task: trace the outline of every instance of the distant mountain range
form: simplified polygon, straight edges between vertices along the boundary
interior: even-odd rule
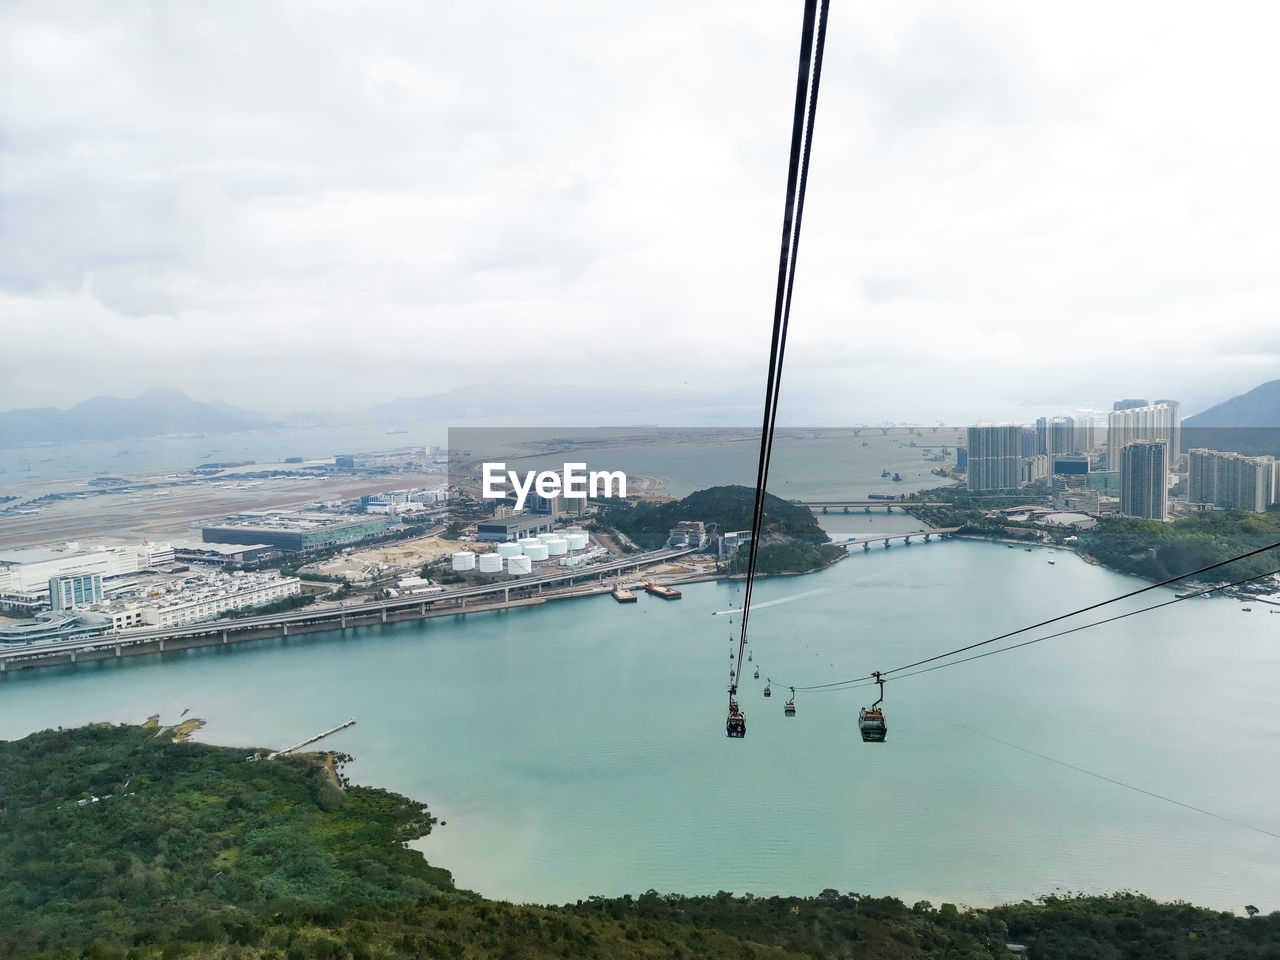
[[[321,412],[304,416],[278,417],[216,401],[200,403],[179,390],[153,390],[129,399],[103,396],[84,401],[68,409],[43,408],[0,411],[0,448],[55,441],[120,440],[170,434],[217,434],[264,427],[304,427],[325,424],[368,422],[378,425],[424,420],[463,420],[511,416],[513,395],[519,397],[519,416],[529,419],[582,413],[583,397],[572,391],[548,389],[546,384],[508,384],[472,385],[429,396],[401,398],[349,413]],[[1280,456],[1280,381],[1275,379],[1183,420],[1183,450],[1198,447]],[[750,397],[705,391],[674,397],[650,397],[640,391],[628,396],[593,397],[588,403],[604,421],[610,412],[634,411],[648,422],[663,422],[691,411],[727,414],[737,410],[755,413]]]
[[[1272,380],[1182,421],[1182,449],[1186,450],[1200,447],[1252,455],[1270,455],[1280,457],[1280,380]]]
[[[1183,427],[1200,428],[1280,428],[1280,379],[1264,383],[1246,393],[1233,397],[1183,421]]]
[[[0,413],[0,448],[52,441],[110,440],[129,439],[169,434],[225,433],[267,425],[272,421],[265,416],[219,403],[205,403],[194,400],[179,390],[154,390],[130,399],[99,397],[84,401],[66,410],[51,408],[21,409]]]

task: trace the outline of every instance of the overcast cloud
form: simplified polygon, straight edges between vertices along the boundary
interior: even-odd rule
[[[174,385],[200,399],[279,409],[362,405],[545,372],[548,383],[680,392],[686,383],[750,396],[764,388],[801,5],[777,0],[624,3],[41,3],[0,4],[0,408],[53,405]],[[1193,410],[1280,375],[1280,126],[1275,121],[1277,15],[1268,4],[834,3],[831,14],[781,419],[833,423],[907,417],[964,421],[1039,409],[1105,406],[1120,396],[1178,397]]]

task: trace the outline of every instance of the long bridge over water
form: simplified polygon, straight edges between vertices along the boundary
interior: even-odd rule
[[[879,543],[885,548],[889,548],[894,541],[901,540],[904,544],[909,546],[914,538],[918,542],[930,542],[935,538],[940,540],[951,536],[959,531],[960,527],[932,528],[903,533],[878,534],[862,537],[850,538],[842,544],[851,551],[854,547],[860,546],[865,550],[870,550],[872,544]]]

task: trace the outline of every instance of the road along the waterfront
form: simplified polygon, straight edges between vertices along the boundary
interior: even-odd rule
[[[425,597],[415,597],[298,611],[222,621],[209,621],[173,627],[137,630],[53,642],[28,644],[0,650],[0,674],[39,667],[66,665],[262,639],[345,629],[352,627],[461,614],[544,602],[543,589],[552,585],[571,585],[571,581],[600,579],[668,561],[696,552],[694,548],[648,552],[558,574],[518,577],[499,583],[445,591]]]

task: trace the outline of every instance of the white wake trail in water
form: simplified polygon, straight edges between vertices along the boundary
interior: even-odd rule
[[[821,588],[793,596],[765,602],[752,604],[752,612],[778,605],[806,599],[828,592],[827,588]],[[722,611],[713,611],[712,616],[726,615],[736,613],[741,613],[741,609],[730,609]]]

